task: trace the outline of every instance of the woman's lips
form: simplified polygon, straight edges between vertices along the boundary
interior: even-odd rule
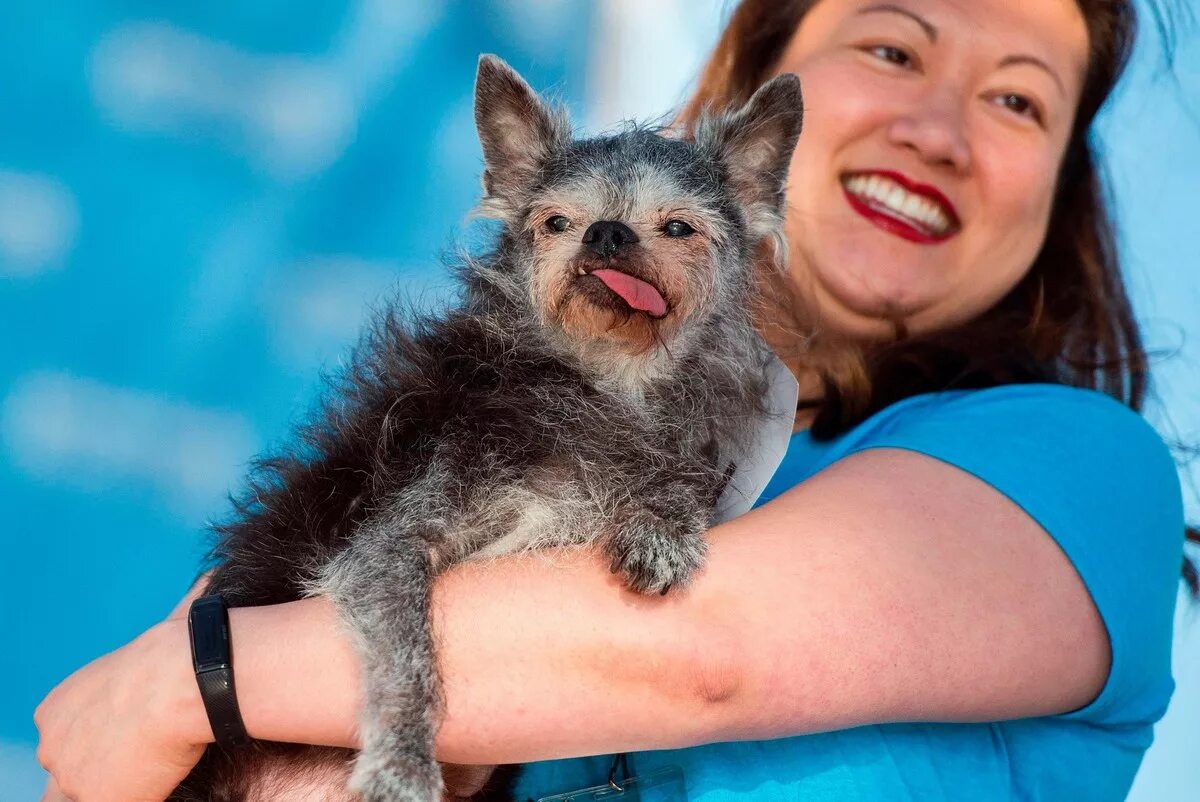
[[[878,227],[912,242],[923,244],[935,244],[946,241],[960,230],[961,224],[952,203],[937,188],[915,182],[894,171],[870,171],[844,175],[841,180],[844,194],[851,208]]]

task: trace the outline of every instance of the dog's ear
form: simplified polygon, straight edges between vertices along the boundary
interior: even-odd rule
[[[486,216],[508,219],[524,202],[525,193],[547,158],[571,141],[569,123],[561,112],[547,107],[529,85],[510,67],[496,56],[482,55],[479,61],[475,89],[475,118],[485,162],[483,177],[484,198],[479,211]]]
[[[782,74],[761,86],[740,110],[719,116],[702,118],[696,126],[696,143],[725,166],[734,190],[750,213],[753,228],[758,229],[755,218],[761,215],[777,218],[782,210],[789,165],[802,127],[803,105],[799,79],[794,74]]]

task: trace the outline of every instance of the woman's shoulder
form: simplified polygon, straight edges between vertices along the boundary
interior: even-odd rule
[[[1171,693],[1170,661],[1171,629],[1183,551],[1185,519],[1180,481],[1170,449],[1152,425],[1137,412],[1101,392],[1059,385],[1029,384],[916,396],[890,406],[846,435],[851,440],[834,459],[872,448],[897,448],[920,452],[972,474],[1017,504],[1057,542],[1085,583],[1110,635],[1113,667],[1103,693],[1090,705],[1070,717],[1094,723],[1149,723],[1159,718]]]
[[[1162,439],[1142,415],[1106,393],[1091,389],[1051,383],[1021,383],[978,389],[943,391],[912,396],[889,405],[861,423],[856,429],[866,431],[890,430],[898,426],[926,426],[946,429],[971,424],[1018,429],[1041,430],[1058,427],[1070,432],[1080,432],[1090,426],[1099,425],[1117,428],[1116,434],[1128,435],[1157,444],[1165,451]]]
[[[1126,490],[1118,495],[1151,493],[1165,513],[1183,523],[1182,497],[1174,459],[1163,437],[1142,415],[1110,396],[1094,390],[1055,384],[1017,384],[974,390],[955,390],[909,397],[882,410],[844,435],[843,442],[833,444],[831,456],[838,458],[867,448],[892,446],[918,450],[968,470],[972,467],[1011,473],[1013,481],[1031,477],[1030,466],[1041,465],[1058,473],[1072,471],[1077,483],[1099,489],[1117,484]]]
[[[887,406],[832,440],[818,441],[805,431],[794,435],[775,477],[763,495],[763,502],[842,459],[872,448],[896,448],[919,452],[974,474],[1024,505],[1065,505],[1071,497],[1106,497],[1116,505],[1129,498],[1153,499],[1161,521],[1183,532],[1182,496],[1174,460],[1166,443],[1150,423],[1133,409],[1099,391],[1058,384],[1030,383],[914,395]]]
[[[1119,552],[1128,552],[1146,567],[1169,565],[1173,576],[1178,573],[1184,533],[1183,497],[1175,461],[1166,442],[1145,418],[1120,402],[1098,391],[1053,384],[1022,384],[967,391],[951,391],[912,397],[890,406],[851,431],[827,458],[834,460],[872,448],[897,448],[917,451],[971,473],[1012,499],[1045,528],[1073,558],[1075,548],[1091,551],[1099,543]]]

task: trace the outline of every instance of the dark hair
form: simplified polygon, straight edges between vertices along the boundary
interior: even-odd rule
[[[1133,0],[1076,0],[1088,27],[1089,57],[1084,83],[1060,170],[1045,241],[1026,276],[998,303],[977,318],[948,329],[909,336],[900,321],[895,321],[896,338],[864,348],[832,340],[804,320],[787,279],[763,269],[764,304],[778,298],[771,316],[792,316],[796,331],[805,332],[805,359],[820,373],[825,391],[818,401],[811,435],[819,439],[833,437],[893,402],[917,393],[1025,382],[1053,382],[1102,391],[1140,412],[1149,374],[1147,354],[1121,276],[1112,218],[1096,158],[1088,140],[1089,127],[1126,67],[1138,28]],[[702,73],[697,91],[681,113],[679,123],[688,128],[705,109],[741,105],[773,73],[797,28],[817,0],[742,0],[736,7]],[[1195,567],[1185,558],[1183,575],[1194,594],[1198,588]],[[1187,539],[1200,543],[1200,532],[1188,526]]]

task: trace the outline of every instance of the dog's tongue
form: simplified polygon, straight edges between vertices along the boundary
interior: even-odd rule
[[[614,292],[623,298],[630,307],[647,312],[653,316],[660,317],[666,314],[668,304],[658,290],[648,283],[615,269],[602,268],[592,271],[591,275],[600,279]]]

